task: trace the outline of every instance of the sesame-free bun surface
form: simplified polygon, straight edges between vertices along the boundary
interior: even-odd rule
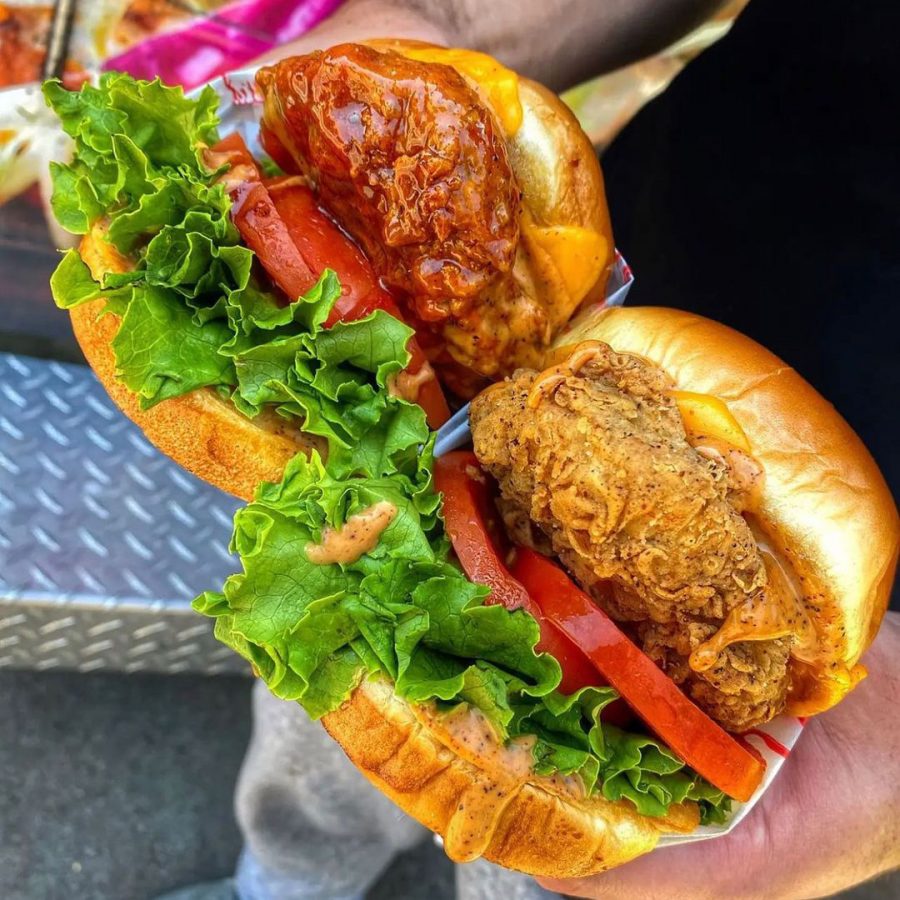
[[[550,779],[523,780],[512,777],[500,758],[468,752],[436,725],[428,709],[414,707],[397,697],[388,681],[365,680],[342,707],[322,718],[323,724],[365,776],[413,818],[443,837],[446,853],[460,863],[482,856],[501,865],[533,875],[562,878],[587,876],[623,863],[654,848],[661,834],[692,831],[698,823],[698,809],[693,803],[672,806],[666,819],[641,816],[627,801],[611,802],[596,794],[587,800],[558,789]]]
[[[795,662],[794,688],[788,698],[788,711],[799,716],[826,710],[844,696],[865,672],[857,663],[873,639],[887,607],[896,567],[900,534],[896,505],[879,469],[860,439],[834,408],[791,367],[751,339],[717,322],[682,311],[651,306],[585,311],[557,341],[559,349],[589,338],[604,341],[617,351],[636,354],[657,364],[675,381],[677,389],[715,396],[725,402],[749,438],[752,454],[765,468],[763,495],[758,514],[763,531],[790,562],[799,579],[806,608],[818,632],[822,660],[814,668]]]
[[[116,405],[140,427],[151,443],[196,476],[241,499],[250,500],[261,481],[279,481],[288,460],[299,451],[311,445],[309,439],[274,415],[250,420],[208,387],[182,396],[165,400],[146,410],[140,408],[138,397],[116,377],[116,362],[112,342],[120,323],[119,317],[112,314],[101,315],[105,302],[97,299],[70,310],[75,335],[88,362]],[[106,272],[126,272],[128,263],[104,237],[105,227],[99,223],[83,239],[79,248],[82,257],[97,281]]]

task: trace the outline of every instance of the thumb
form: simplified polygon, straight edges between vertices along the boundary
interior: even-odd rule
[[[591,898],[620,898],[632,900],[718,900],[725,895],[733,900],[764,896],[764,892],[757,891],[754,876],[760,856],[765,854],[765,832],[752,821],[761,810],[756,810],[734,833],[715,840],[672,847],[664,847],[607,872],[591,877],[571,879],[537,879],[544,888],[569,896]]]

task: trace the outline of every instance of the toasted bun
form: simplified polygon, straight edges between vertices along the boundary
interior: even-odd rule
[[[512,776],[501,755],[473,753],[440,728],[426,709],[413,707],[395,695],[388,681],[365,681],[341,708],[323,717],[324,726],[368,779],[412,817],[443,837],[446,853],[460,863],[482,856],[501,865],[533,875],[559,878],[586,876],[616,866],[654,848],[661,833],[693,831],[699,821],[695,803],[673,806],[665,820],[641,816],[627,801],[611,802],[597,795],[585,800],[563,790],[550,779],[518,779]]]
[[[275,416],[259,417],[251,421],[210,389],[197,390],[183,396],[166,400],[149,409],[141,409],[137,396],[116,377],[116,362],[111,343],[119,327],[119,317],[111,314],[101,315],[105,301],[96,300],[71,309],[73,329],[86,359],[117,406],[138,426],[155,446],[196,476],[237,497],[250,501],[260,481],[279,481],[287,461],[300,450],[313,445],[310,439]],[[129,264],[105,238],[105,227],[101,222],[81,242],[80,253],[95,279],[100,280],[105,272],[125,272]]]
[[[679,389],[715,396],[724,401],[747,435],[754,456],[766,469],[760,516],[762,529],[789,561],[797,573],[808,612],[818,631],[822,659],[814,667],[794,662],[794,687],[788,701],[788,712],[805,716],[828,708],[840,700],[865,673],[858,661],[873,639],[887,606],[897,563],[900,532],[896,505],[874,460],[856,434],[830,404],[794,370],[756,342],[721,324],[686,312],[666,308],[638,307],[586,311],[557,341],[558,348],[587,339],[602,340],[619,352],[633,353],[656,363],[672,377]]]

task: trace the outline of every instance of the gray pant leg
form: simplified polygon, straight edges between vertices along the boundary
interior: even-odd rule
[[[558,900],[560,895],[546,890],[529,876],[500,867],[480,858],[472,863],[460,864],[455,867],[456,877],[456,900]]]
[[[331,900],[359,896],[373,883],[398,852],[410,848],[429,834],[364,779],[318,722],[312,722],[297,703],[282,701],[270,695],[263,683],[256,684],[253,699],[253,737],[238,780],[235,803],[237,818],[246,842],[236,877],[240,900]]]

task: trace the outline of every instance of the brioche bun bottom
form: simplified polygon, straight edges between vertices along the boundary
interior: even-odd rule
[[[503,763],[503,755],[469,753],[435,724],[435,717],[399,698],[386,680],[363,681],[346,704],[322,718],[324,726],[362,773],[405,812],[442,837],[446,854],[459,863],[483,856],[492,862],[535,876],[564,878],[588,876],[619,865],[654,848],[661,834],[692,832],[699,822],[699,812],[695,803],[673,805],[665,818],[644,817],[627,801],[610,802],[597,795],[584,799],[560,788],[554,779],[516,778]]]
[[[168,399],[148,409],[142,409],[138,397],[117,376],[116,360],[112,344],[120,323],[119,316],[102,313],[106,301],[98,299],[73,308],[70,313],[75,336],[88,362],[110,396],[122,412],[138,425],[153,445],[199,478],[246,501],[251,500],[260,481],[280,481],[286,463],[299,451],[315,446],[315,442],[274,414],[250,420],[212,389],[204,388],[179,397]],[[105,239],[106,225],[99,223],[81,240],[80,254],[96,280],[101,281],[105,273],[120,273],[128,270],[131,264]]]

